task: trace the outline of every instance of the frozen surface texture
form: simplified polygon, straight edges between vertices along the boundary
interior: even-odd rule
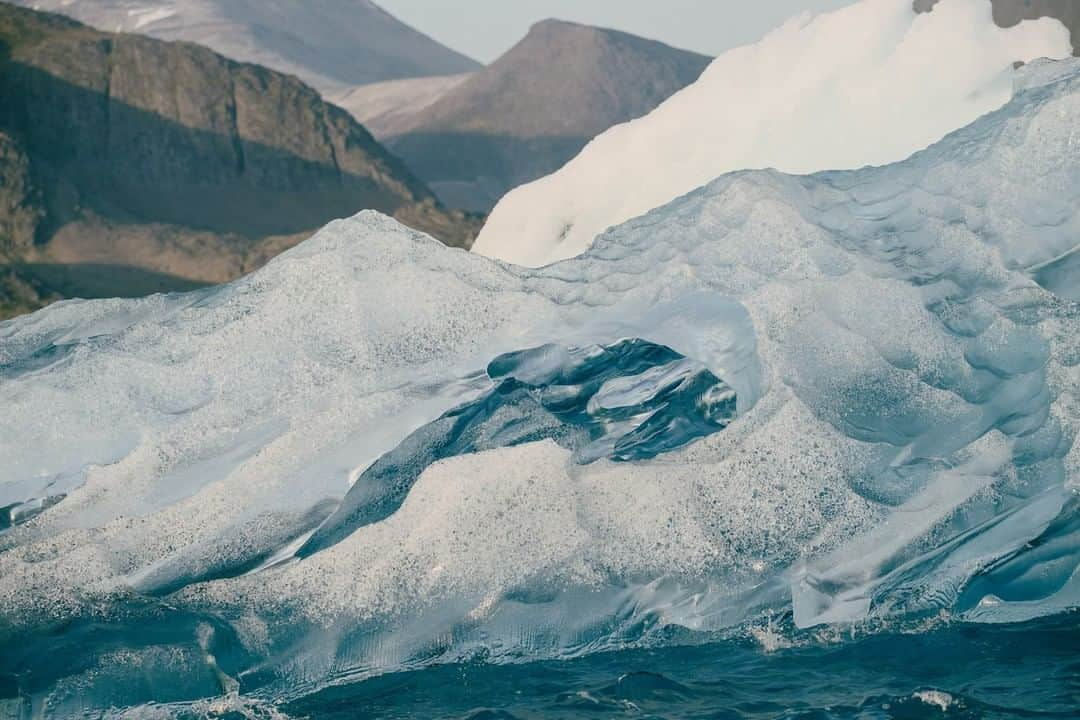
[[[893,627],[940,614],[980,622],[1005,622],[1059,612],[1080,605],[1080,454],[1074,441],[1080,416],[1080,324],[1074,268],[1080,227],[1080,60],[1025,67],[1011,103],[898,165],[799,177],[766,170],[734,173],[606,234],[583,256],[533,271],[451,249],[371,212],[340,221],[241,281],[192,294],[127,301],[66,302],[0,326],[0,503],[0,688],[15,688],[51,716],[236,693],[277,700],[351,678],[472,656],[495,662],[574,655],[629,645],[690,641],[767,617],[794,629],[841,623]]]
[[[727,52],[716,59],[695,84],[678,93],[646,117],[612,128],[595,139],[573,160],[556,173],[510,192],[498,203],[472,250],[522,265],[538,266],[580,254],[607,228],[637,217],[730,171],[751,168],[774,168],[795,174],[897,162],[1008,101],[1012,91],[1012,64],[1042,57],[1063,58],[1072,53],[1067,29],[1055,19],[1039,19],[1002,30],[993,23],[991,4],[985,0],[942,0],[929,14],[916,14],[909,0],[865,0],[828,14],[799,16],[754,44]]]

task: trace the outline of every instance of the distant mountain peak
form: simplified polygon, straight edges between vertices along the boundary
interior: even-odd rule
[[[440,82],[411,82],[413,87],[400,87],[397,99],[405,111],[385,107],[398,89],[392,86],[356,90],[337,99],[366,122],[365,113],[378,106],[376,133],[450,204],[477,210],[487,210],[508,189],[553,171],[576,154],[591,138],[615,124],[643,116],[674,93],[696,80],[712,58],[623,32],[549,18],[533,25],[526,36],[489,66],[466,77]]]
[[[604,30],[604,28],[556,18],[548,18],[538,21],[532,24],[524,39],[540,34],[547,33],[573,31],[582,31],[590,33],[599,32]]]
[[[453,94],[430,108],[430,114],[422,124],[426,126],[451,126],[494,131],[515,136],[591,136],[616,123],[644,114],[674,91],[695,80],[712,59],[697,53],[676,49],[662,43],[618,31],[556,20],[546,20],[533,26],[527,36]]]
[[[709,59],[703,55],[674,47],[663,42],[609,27],[589,25],[555,18],[549,18],[534,23],[523,39],[492,64],[513,56],[522,50],[535,47],[537,43],[548,43],[554,40],[565,41],[567,48],[587,49],[600,42],[623,43],[641,48],[649,48],[656,52],[666,52],[689,55]]]
[[[661,41],[639,35],[607,26],[586,24],[552,17],[538,21],[531,25],[529,31],[519,44],[546,34],[558,34],[563,33],[576,35],[583,38],[601,35],[611,36],[634,42],[643,43],[663,47],[667,47],[680,52],[693,52],[686,50],[681,50]]]
[[[357,85],[404,78],[459,74],[479,69],[481,65],[402,22],[370,0],[303,0],[86,0],[10,0],[16,5],[64,14],[104,31],[138,33],[165,40],[182,40],[200,43],[230,58],[253,63],[298,76],[321,91],[339,90]]]

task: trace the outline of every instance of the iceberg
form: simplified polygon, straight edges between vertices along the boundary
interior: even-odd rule
[[[1007,102],[1012,92],[1012,64],[1044,57],[1064,58],[1072,54],[1068,30],[1057,20],[1026,21],[1006,31],[993,24],[991,4],[985,0],[943,0],[928,14],[915,14],[911,0],[865,0],[832,12],[797,16],[756,43],[720,54],[697,82],[675,95],[647,116],[613,128],[598,136],[573,160],[553,174],[512,191],[497,204],[472,249],[480,254],[527,266],[539,266],[580,254],[606,229],[635,218],[730,171],[752,168],[773,168],[799,174],[897,162]]]
[[[1080,605],[1080,449],[1080,315],[1072,276],[1080,231],[1080,60],[1030,63],[1007,105],[896,165],[798,176],[765,169],[734,172],[602,235],[584,255],[536,270],[445,247],[374,212],[338,221],[252,275],[222,287],[135,300],[67,301],[0,326],[0,644],[0,683],[52,716],[238,694],[275,702],[348,680],[461,659],[506,663],[708,638],[768,617],[794,633],[822,626],[899,627],[941,615],[987,624],[1051,615]]]

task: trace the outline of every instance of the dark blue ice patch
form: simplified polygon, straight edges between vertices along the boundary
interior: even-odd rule
[[[429,466],[442,459],[549,439],[572,452],[575,463],[586,464],[602,459],[620,462],[649,459],[724,429],[736,415],[736,392],[701,364],[667,347],[639,339],[627,339],[608,346],[571,347],[547,345],[500,356],[490,363],[486,372],[495,385],[479,398],[451,411],[414,432],[362,474],[337,509],[296,553],[302,558],[338,543],[358,529],[391,516],[401,505],[416,481]]]

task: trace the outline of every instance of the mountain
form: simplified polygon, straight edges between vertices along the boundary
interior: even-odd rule
[[[488,67],[459,82],[434,87],[414,84],[401,89],[401,96],[417,106],[415,111],[403,110],[377,117],[377,135],[450,205],[487,211],[509,189],[551,172],[578,153],[588,141],[611,126],[644,115],[680,89],[695,81],[710,62],[710,58],[621,32],[548,19],[534,26],[523,40]],[[394,91],[385,86],[334,99],[361,117],[369,105]]]
[[[1006,103],[1012,94],[1011,64],[1044,56],[1063,57],[1071,53],[1067,30],[1054,19],[1028,20],[1005,31],[994,25],[986,0],[944,0],[927,15],[915,14],[910,0],[867,0],[811,18],[798,16],[754,44],[730,50],[717,58],[698,82],[637,121],[607,130],[558,172],[507,194],[490,215],[473,248],[477,252],[520,264],[541,265],[576,255],[589,247],[598,234],[698,188],[728,171],[769,167],[799,173],[855,168],[898,161],[942,138],[947,133]],[[944,64],[930,48],[948,46],[951,57],[972,60]]]
[[[1012,27],[1024,20],[1037,19],[1046,17],[1059,20],[1070,30],[1074,55],[1080,56],[1080,0],[991,0],[993,17],[996,24],[1004,28]],[[928,12],[941,0],[914,0],[914,6],[917,12]]]
[[[404,78],[461,73],[479,69],[480,65],[401,22],[369,0],[136,0],[16,0],[16,4],[64,14],[101,30],[117,32],[135,32],[166,40],[183,40],[202,44],[230,58],[261,65],[297,76],[325,93],[360,84]]]
[[[124,295],[229,280],[257,266],[327,222],[369,208],[390,214],[451,244],[467,245],[475,230],[473,219],[441,208],[432,192],[346,112],[323,101],[316,91],[294,78],[262,67],[234,62],[194,44],[165,42],[141,36],[98,32],[67,18],[0,4],[0,262],[0,301],[6,315],[60,296]]]
[[[327,95],[328,100],[347,110],[377,137],[383,137],[412,122],[413,118],[449,93],[474,77],[474,73],[464,73],[456,75],[435,76],[397,80],[358,86]]]

